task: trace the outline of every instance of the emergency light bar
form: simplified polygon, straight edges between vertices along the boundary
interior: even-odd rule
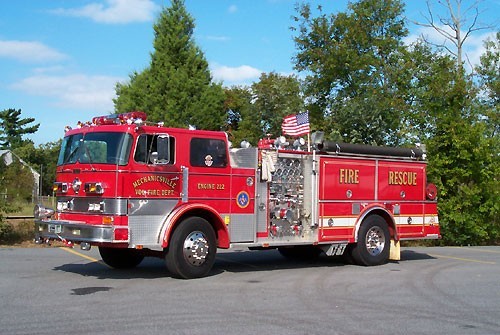
[[[131,124],[135,122],[144,122],[147,118],[146,113],[138,111],[134,111],[126,113],[119,114],[115,114],[104,116],[100,116],[92,118],[92,123],[96,125],[101,125],[124,124]]]

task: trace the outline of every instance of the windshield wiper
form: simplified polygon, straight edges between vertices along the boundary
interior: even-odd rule
[[[84,140],[82,143],[82,147],[83,147],[88,158],[88,164],[90,164],[91,169],[94,170],[96,169],[93,166],[93,162],[92,157],[88,148]],[[78,158],[80,159],[78,159],[82,164],[81,160],[81,157]]]
[[[80,145],[76,146],[66,158],[63,163],[63,164],[67,164],[74,155],[79,151],[80,147]]]

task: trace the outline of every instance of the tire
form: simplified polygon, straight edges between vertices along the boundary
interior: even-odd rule
[[[352,255],[355,244],[348,244],[348,245],[346,248],[346,249],[341,257],[342,260],[344,264],[352,265],[356,264],[356,263]]]
[[[174,231],[171,237],[168,249],[166,253],[165,260],[167,268],[174,277],[186,279],[198,278],[206,276],[210,271],[215,261],[216,251],[216,236],[213,228],[205,219],[198,217],[190,217],[181,222]]]
[[[291,260],[313,260],[318,258],[322,252],[320,248],[308,245],[306,246],[281,247],[278,248],[279,253],[284,257]]]
[[[128,269],[133,268],[140,264],[145,257],[133,249],[114,248],[104,247],[99,247],[99,252],[104,263],[115,269]]]
[[[385,264],[389,260],[390,242],[390,236],[388,226],[385,220],[380,215],[371,215],[363,221],[358,233],[358,242],[351,247],[350,254],[356,265],[371,266]]]

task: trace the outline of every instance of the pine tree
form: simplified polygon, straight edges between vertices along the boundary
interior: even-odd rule
[[[187,11],[183,0],[172,0],[171,7],[163,9],[154,25],[155,36],[150,64],[145,70],[139,73],[135,72],[131,75],[129,83],[119,83],[116,87],[117,98],[114,100],[116,112],[125,112],[133,110],[142,110],[146,112],[150,121],[164,121],[167,126],[184,127],[192,125],[200,129],[206,129],[219,130],[224,125],[225,115],[223,107],[224,93],[220,84],[212,82],[212,78],[204,55],[193,39],[194,20]]]
[[[33,118],[20,118],[21,113],[21,109],[17,110],[13,109],[7,109],[0,112],[0,148],[16,149],[30,140],[23,140],[23,135],[35,133],[39,128],[39,124],[29,125],[36,120]]]

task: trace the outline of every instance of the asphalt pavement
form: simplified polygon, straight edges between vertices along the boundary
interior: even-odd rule
[[[96,247],[89,252],[66,248],[47,247],[43,248],[0,248],[0,334],[61,334],[65,333],[90,334],[288,334],[500,334],[500,247],[464,247],[402,248],[402,260],[375,267],[363,267],[343,264],[340,259],[324,257],[314,261],[293,261],[285,259],[276,250],[220,252],[213,270],[208,277],[194,280],[181,280],[170,277],[161,259],[147,258],[136,269],[121,271],[111,269],[101,262]]]

